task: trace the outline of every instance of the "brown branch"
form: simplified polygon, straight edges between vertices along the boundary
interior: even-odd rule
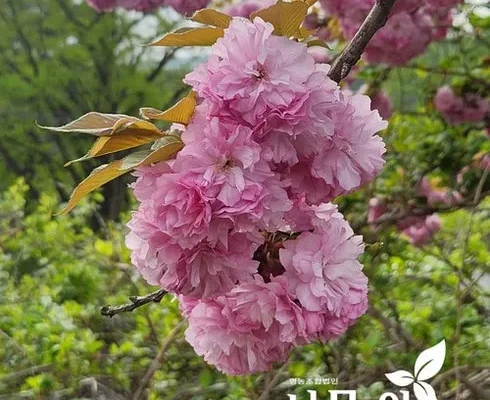
[[[404,342],[405,346],[419,350],[423,348],[410,334],[399,322],[391,319],[387,317],[378,309],[371,305],[368,310],[368,314],[376,319],[382,324],[385,329],[387,335],[391,337],[394,341],[398,341],[399,338]]]
[[[173,342],[185,321],[181,321],[180,323],[176,325],[174,329],[169,333],[156,356],[153,360],[148,369],[143,377],[139,386],[135,392],[133,396],[133,400],[139,400],[142,396],[143,392],[146,387],[148,383],[160,366],[162,362],[164,356],[170,344]]]
[[[437,213],[448,213],[463,209],[469,209],[478,206],[483,198],[490,195],[490,191],[483,192],[482,188],[477,189],[480,193],[477,199],[468,199],[455,205],[428,206],[410,209],[406,211],[398,209],[383,215],[374,222],[368,224],[367,220],[351,224],[355,232],[367,226],[378,226],[386,224],[392,224],[409,217],[422,217]]]
[[[175,54],[178,49],[176,48],[168,51],[155,68],[146,78],[147,82],[153,82],[158,75],[159,73],[166,64],[173,58]]]
[[[53,364],[44,364],[42,365],[34,366],[29,368],[8,374],[7,374],[0,378],[0,381],[9,382],[15,381],[19,381],[20,379],[24,379],[28,377],[33,375],[37,375],[42,373],[47,372],[53,369]]]
[[[477,379],[468,379],[464,376],[461,376],[461,380],[466,387],[477,397],[474,398],[477,398],[481,400],[490,400],[490,392],[489,392],[484,388],[476,383]],[[483,373],[481,373],[477,375],[481,375]],[[476,375],[475,377],[472,378],[476,378]]]
[[[167,293],[165,290],[161,289],[154,292],[144,296],[133,296],[129,297],[131,303],[120,305],[115,306],[107,305],[101,308],[101,315],[112,317],[117,314],[127,312],[131,312],[140,307],[147,304],[152,302],[159,303]]]
[[[335,61],[328,75],[332,79],[338,83],[347,76],[352,68],[359,60],[369,42],[377,31],[385,25],[392,8],[397,0],[376,0],[374,5],[366,18],[357,32]]]

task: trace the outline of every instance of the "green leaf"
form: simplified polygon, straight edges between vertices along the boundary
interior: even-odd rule
[[[200,385],[202,388],[206,388],[210,386],[213,382],[213,375],[209,368],[204,368],[199,375],[199,381]]]

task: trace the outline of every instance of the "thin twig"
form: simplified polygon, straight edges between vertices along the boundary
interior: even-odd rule
[[[160,366],[166,351],[171,343],[173,342],[181,328],[184,325],[185,321],[181,321],[175,327],[168,335],[165,339],[161,346],[159,351],[156,356],[153,360],[148,369],[143,377],[139,386],[135,392],[132,399],[135,400],[139,400],[141,397],[146,386]]]
[[[159,73],[162,69],[174,56],[178,48],[176,48],[168,51],[155,68],[146,78],[147,82],[153,82],[158,75]]]
[[[359,29],[340,55],[335,61],[328,75],[334,81],[339,82],[347,76],[352,68],[359,60],[369,42],[377,31],[385,25],[392,8],[397,0],[377,0]]]
[[[129,297],[131,303],[120,305],[114,306],[108,305],[101,308],[101,315],[112,317],[117,314],[127,312],[131,312],[140,307],[144,305],[152,302],[159,303],[167,293],[165,290],[161,289],[154,292],[144,296],[133,296]]]
[[[49,371],[53,369],[53,364],[44,364],[35,366],[22,370],[8,374],[7,374],[0,378],[0,381],[8,382],[17,381],[24,379],[29,376],[36,375]]]

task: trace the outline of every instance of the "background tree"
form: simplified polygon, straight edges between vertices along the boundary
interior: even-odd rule
[[[74,184],[82,179],[94,167],[94,163],[74,164],[65,170],[59,166],[81,154],[89,143],[84,138],[55,135],[39,130],[33,122],[45,125],[61,125],[95,108],[107,113],[136,114],[143,103],[163,107],[181,94],[182,63],[175,63],[175,51],[161,52],[142,46],[156,33],[170,29],[174,25],[164,13],[144,16],[124,13],[96,13],[84,3],[67,0],[7,1],[0,13],[0,28],[2,36],[0,55],[1,94],[0,101],[4,126],[0,151],[5,162],[0,173],[2,189],[7,188],[17,176],[24,175],[29,180],[32,199],[38,199],[41,191],[56,190],[61,200],[66,200]],[[106,200],[100,210],[102,216],[114,219],[127,207],[126,180],[121,180],[108,186],[104,191]],[[151,30],[147,28],[150,23],[155,27]],[[164,68],[173,63],[173,68]]]

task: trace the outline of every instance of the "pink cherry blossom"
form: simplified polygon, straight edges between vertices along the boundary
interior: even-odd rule
[[[224,13],[234,17],[242,17],[246,18],[250,17],[253,12],[266,8],[274,4],[276,2],[273,0],[239,0],[238,2],[234,2],[224,9]]]
[[[365,57],[370,63],[394,65],[402,65],[425,51],[432,38],[431,25],[430,20],[425,14],[420,12],[411,14],[406,12],[402,12],[391,16],[385,26],[378,31],[366,49]]]
[[[332,189],[332,193],[336,196],[350,191],[371,180],[381,169],[384,164],[382,156],[385,151],[385,146],[381,138],[376,133],[386,128],[387,123],[381,119],[377,111],[371,111],[369,97],[362,95],[343,95],[340,107],[332,113],[333,131],[328,135],[323,135],[315,141],[316,151],[312,158],[312,175],[323,180]]]
[[[354,236],[352,230],[340,214],[331,208],[316,210],[314,218],[314,225],[317,225],[313,232],[303,232],[294,240],[284,242],[284,248],[280,250],[280,260],[285,269],[284,275],[288,280],[290,289],[305,309],[309,311],[327,311],[337,317],[345,316],[354,319],[360,315],[349,314],[352,308],[351,301],[358,302],[362,297],[362,293],[367,293],[367,279],[362,272],[361,265],[356,259],[363,251],[362,237]]]
[[[387,125],[367,96],[343,91],[328,75],[329,65],[316,62],[304,43],[273,35],[273,26],[259,18],[252,20],[235,16],[211,50],[209,60],[186,76],[185,80],[198,95],[198,104],[188,126],[173,126],[185,145],[172,160],[137,169],[133,190],[140,205],[128,224],[130,231],[125,241],[131,252],[131,259],[145,280],[179,296],[183,315],[190,321],[185,337],[200,355],[223,372],[234,375],[264,371],[285,358],[292,347],[316,340],[332,340],[345,332],[367,309],[367,279],[357,258],[363,251],[362,237],[356,236],[335,205],[328,202],[371,181],[383,166],[385,146],[379,134]],[[357,18],[364,11],[347,7],[339,2],[342,11]],[[379,107],[386,116],[388,100],[379,100]],[[423,225],[430,232],[435,231],[436,220]],[[419,218],[403,228],[420,223]],[[250,7],[239,12],[248,16]],[[361,2],[366,9],[370,2]]]
[[[233,288],[237,282],[246,282],[252,280],[259,263],[251,258],[263,239],[260,234],[243,234],[239,233],[228,235],[225,230],[226,241],[218,241],[214,243],[203,241],[191,249],[184,249],[177,244],[173,238],[161,232],[151,219],[147,217],[144,206],[140,206],[140,210],[133,214],[132,219],[128,225],[131,230],[126,239],[126,245],[131,251],[131,261],[139,270],[143,277],[149,284],[158,285],[171,292],[184,295],[202,298],[214,297],[227,292]]]
[[[263,158],[264,149],[252,138],[253,131],[246,126],[227,123],[215,117],[203,122],[198,115],[194,122],[190,124],[183,136],[186,146],[179,154],[173,167],[179,171],[192,171],[200,177],[208,188],[207,194],[214,198],[212,206],[214,214],[219,218],[233,218],[236,224],[243,230],[248,230],[243,224],[247,221],[255,225],[263,223],[262,228],[271,230],[276,222],[282,218],[284,212],[291,208],[291,203],[288,199],[287,193],[277,173],[273,172],[268,164]],[[246,219],[235,220],[240,216],[246,216]]]
[[[315,63],[320,64],[324,64],[328,62],[329,60],[328,50],[322,47],[311,47],[307,50],[314,59]]]
[[[435,8],[450,8],[455,6],[463,2],[462,0],[426,0],[429,5]]]
[[[404,64],[413,58],[424,52],[432,40],[439,40],[445,37],[448,27],[452,24],[451,8],[461,2],[460,0],[432,0],[425,2],[414,0],[406,0],[396,2],[384,27],[377,32],[366,49],[365,57],[368,62],[377,64],[400,65]],[[319,2],[327,13],[337,17],[340,21],[344,35],[348,40],[354,36],[374,4],[374,0],[323,0]]]
[[[381,199],[374,197],[376,198],[371,198],[369,201],[369,208],[367,220],[370,224],[376,223],[380,217],[384,215],[388,210],[388,208],[383,202]]]
[[[165,5],[173,7],[176,11],[180,13],[189,15],[198,10],[205,8],[210,2],[210,0],[166,0]]]
[[[301,310],[287,290],[287,281],[281,278],[275,279],[266,284],[258,277],[254,282],[238,285],[230,292],[213,300],[199,300],[196,304],[192,299],[189,307],[186,298],[180,298],[190,323],[185,334],[187,340],[194,348],[197,354],[202,355],[207,362],[216,366],[219,370],[231,375],[239,375],[269,370],[273,363],[283,361],[295,342],[306,337],[306,324]]]
[[[272,35],[273,26],[256,17],[253,22],[242,18],[234,18],[225,32],[224,37],[220,38],[213,47],[208,62],[187,75],[184,81],[192,86],[199,96],[212,101],[221,114],[226,111],[253,125],[259,121],[271,110],[287,110],[296,98],[307,91],[305,83],[314,70],[314,60],[308,53],[306,45],[292,41],[285,37]]]
[[[428,205],[445,204],[451,206],[457,205],[463,201],[463,197],[458,191],[454,190],[450,190],[446,188],[441,188],[433,187],[431,183],[427,177],[424,177],[420,183],[419,189],[419,193],[426,197]]]
[[[401,231],[408,237],[411,244],[418,247],[422,246],[428,243],[432,240],[435,233],[440,229],[441,223],[440,219],[437,214],[433,214],[424,218],[418,218],[413,221],[416,221],[406,227]]]
[[[191,13],[206,6],[209,2],[209,0],[87,0],[87,3],[92,7],[98,11],[110,11],[116,8],[124,8],[128,10],[133,10],[146,12],[158,8],[158,7],[169,6],[173,7],[176,11],[183,13]]]
[[[483,121],[485,117],[490,111],[490,101],[472,93],[465,94],[461,97],[457,96],[450,86],[444,86],[439,88],[435,97],[434,101],[436,108],[443,116],[446,121],[455,125],[465,122],[478,122]]]
[[[372,101],[371,106],[373,110],[377,110],[383,119],[389,119],[392,114],[392,103],[390,98],[385,91],[377,91],[371,98]]]

